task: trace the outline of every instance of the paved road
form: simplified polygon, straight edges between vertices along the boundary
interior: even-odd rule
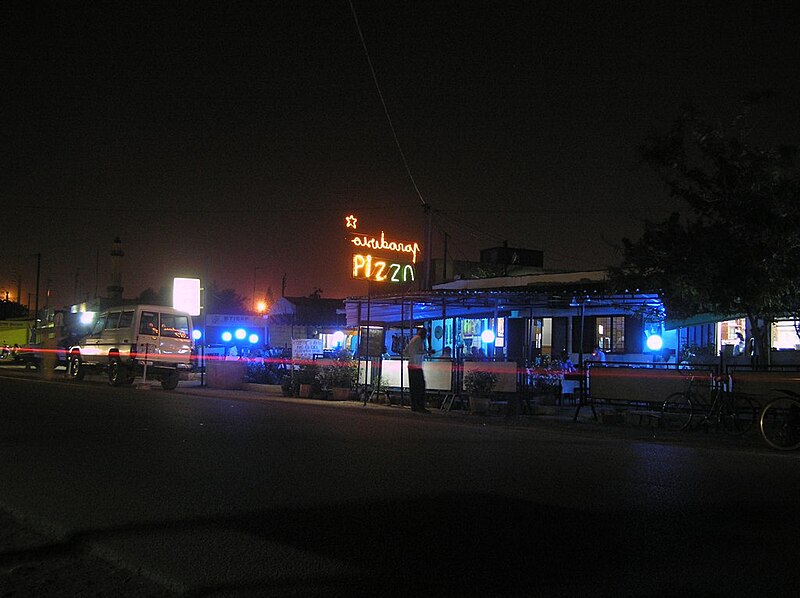
[[[652,441],[623,434],[574,433],[555,426],[486,425],[480,417],[414,414],[407,410],[271,398],[247,401],[183,392],[113,389],[101,384],[9,379],[0,372],[0,505],[51,537],[138,574],[130,583],[158,583],[130,594],[166,591],[196,595],[615,595],[797,595],[799,456],[707,442]]]

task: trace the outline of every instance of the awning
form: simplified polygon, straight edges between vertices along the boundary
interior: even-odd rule
[[[672,318],[668,317],[665,319],[664,326],[666,330],[674,330],[680,328],[685,328],[707,324],[711,324],[746,317],[742,314],[724,315],[709,313],[703,313],[683,319]]]
[[[503,290],[441,290],[414,292],[398,295],[380,295],[369,298],[363,297],[349,298],[345,300],[348,327],[354,327],[360,323],[392,325],[448,317],[490,317],[496,312],[507,313],[517,311],[541,317],[556,317],[575,316],[580,312],[573,304],[576,294],[584,298],[585,315],[600,314],[605,315],[633,313],[643,305],[661,305],[656,294],[606,294],[590,290],[578,294],[571,289],[508,289]]]

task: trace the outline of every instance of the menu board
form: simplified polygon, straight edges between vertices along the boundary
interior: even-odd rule
[[[321,355],[323,352],[323,343],[322,339],[292,339],[292,359],[297,360],[312,360],[315,355]]]

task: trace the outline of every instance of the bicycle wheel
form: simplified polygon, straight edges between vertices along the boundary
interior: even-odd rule
[[[723,400],[720,410],[720,417],[724,430],[731,435],[742,435],[746,433],[754,427],[758,418],[758,410],[756,405],[749,397],[739,394],[728,394]]]
[[[691,422],[693,414],[692,403],[688,393],[680,392],[672,393],[662,404],[660,424],[663,428],[673,431],[682,431],[688,428]]]
[[[795,450],[800,448],[800,402],[787,397],[771,400],[761,412],[759,424],[762,437],[769,446],[777,450]]]

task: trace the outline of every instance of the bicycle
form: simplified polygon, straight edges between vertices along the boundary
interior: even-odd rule
[[[700,390],[696,388],[695,376],[691,375],[687,390],[669,395],[662,405],[661,417],[660,419],[662,427],[675,431],[683,431],[690,428],[696,413],[703,413],[696,427],[703,427],[707,432],[712,426],[716,430],[721,428],[727,433],[733,435],[743,435],[755,426],[758,415],[756,404],[748,396],[725,391],[719,379],[715,378],[709,386]],[[712,397],[709,402],[708,394]]]
[[[797,450],[800,446],[800,395],[795,392],[784,389],[774,389],[775,391],[784,393],[786,396],[775,398],[768,402],[761,411],[759,422],[760,433],[763,439],[771,448],[782,451]]]

